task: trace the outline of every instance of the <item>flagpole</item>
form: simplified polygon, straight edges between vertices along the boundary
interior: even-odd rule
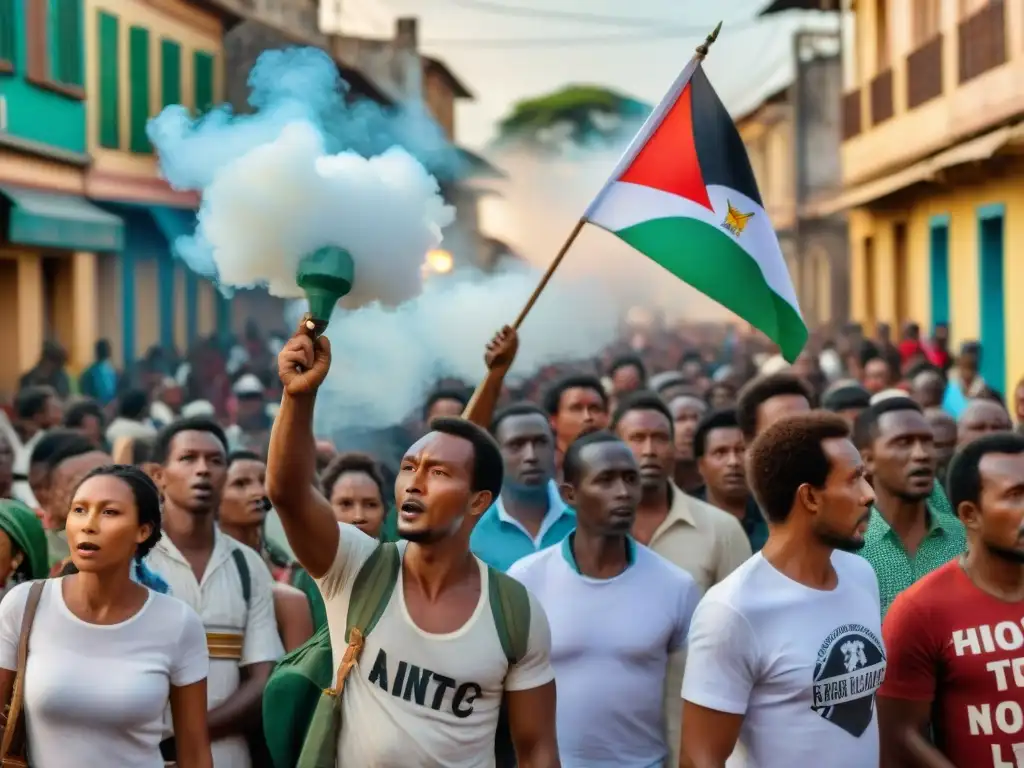
[[[518,330],[563,259],[582,230],[586,222],[586,215],[578,220],[540,280],[513,324],[514,328]],[[721,21],[696,49],[694,57],[677,81],[672,90],[681,90],[680,81],[683,87],[689,79],[687,69],[692,76],[692,71],[698,63],[705,59],[711,46],[716,40],[722,27]],[[627,159],[633,147],[637,143],[635,139],[623,159]],[[656,116],[653,112],[648,122]],[[639,137],[644,132],[642,127]],[[624,165],[621,160],[619,166]],[[618,174],[612,174],[613,178]]]

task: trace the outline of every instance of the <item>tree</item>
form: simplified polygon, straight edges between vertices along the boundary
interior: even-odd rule
[[[571,85],[551,93],[517,102],[498,126],[498,143],[523,143],[537,147],[560,147],[567,144],[581,146],[616,143],[633,134],[638,124],[650,111],[650,106],[633,98],[601,86]]]

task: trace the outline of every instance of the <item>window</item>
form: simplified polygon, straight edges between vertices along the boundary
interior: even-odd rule
[[[98,15],[97,30],[98,36],[99,80],[98,134],[100,146],[105,148],[120,149],[119,100],[119,23],[117,17],[101,11]]]
[[[131,27],[129,32],[130,126],[130,136],[129,143],[130,151],[137,153],[150,153],[152,149],[146,133],[146,127],[149,116],[149,103],[150,99],[149,78],[150,71],[149,62],[149,31],[140,27]]]
[[[211,54],[196,50],[193,57],[194,101],[195,110],[199,113],[204,113],[213,107],[214,100],[214,65],[215,57]]]
[[[10,73],[14,71],[16,34],[15,33],[15,0],[0,0],[0,73]]]
[[[84,0],[14,0],[24,8],[26,56],[26,78],[37,86],[77,99],[84,99],[84,67],[82,7]]]
[[[161,42],[161,102],[162,106],[181,104],[181,55],[180,46],[174,41],[164,38]]]

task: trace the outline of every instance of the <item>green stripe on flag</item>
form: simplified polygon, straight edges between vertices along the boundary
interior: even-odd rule
[[[809,337],[806,327],[798,312],[787,302],[769,288],[757,262],[724,230],[695,219],[678,217],[651,220],[616,231],[616,236],[660,265],[680,279],[702,292],[757,328],[779,345],[784,358],[793,363]]]

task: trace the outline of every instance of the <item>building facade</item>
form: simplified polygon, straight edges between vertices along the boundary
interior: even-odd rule
[[[101,254],[118,251],[124,239],[121,221],[86,201],[84,172],[87,165],[84,0],[0,0],[0,346],[10,353],[0,373],[0,393],[12,393],[20,376],[37,362],[44,339],[58,340],[69,352],[72,368],[90,361],[96,328],[96,263]]]
[[[848,245],[845,220],[841,214],[818,212],[818,200],[834,194],[841,184],[840,163],[840,117],[841,71],[837,34],[798,32],[793,36],[793,79],[735,121],[744,141],[767,212],[775,228],[806,321],[813,328],[834,327],[848,318]]]
[[[867,0],[854,5],[855,43],[845,62],[847,92],[843,98],[843,192],[827,205],[828,209],[848,211],[852,270],[850,299],[854,317],[870,328],[879,323],[920,322],[924,328],[948,322],[953,341],[980,340],[983,346],[982,373],[990,386],[1009,394],[1024,370],[1024,347],[1008,344],[1008,330],[1024,324],[1024,304],[1014,301],[1009,290],[1024,279],[1024,263],[1008,256],[1024,247],[1024,167],[1020,155],[1024,134],[1024,4],[999,0],[916,0],[904,3]]]

